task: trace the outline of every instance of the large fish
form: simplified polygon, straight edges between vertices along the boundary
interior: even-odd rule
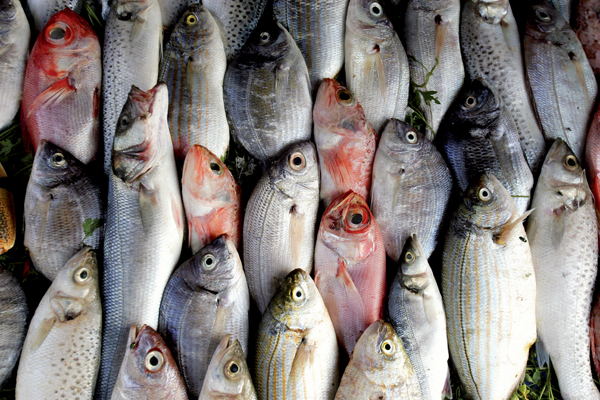
[[[529,218],[527,230],[535,269],[537,299],[535,307],[538,333],[537,352],[539,365],[547,364],[550,357],[557,377],[562,396],[566,399],[600,399],[600,393],[594,383],[590,363],[590,347],[589,324],[592,299],[597,272],[598,252],[598,225],[594,209],[594,200],[580,163],[566,143],[557,138],[548,153],[535,191],[532,204],[533,212]]]
[[[315,148],[311,142],[305,142],[290,147],[265,173],[256,185],[246,207],[243,228],[243,257],[250,293],[261,313],[265,311],[281,280],[294,269],[300,268],[308,273],[312,272],[314,244],[314,234],[319,201],[319,173]]]
[[[27,300],[24,292],[18,282],[9,271],[5,270],[0,272],[0,389],[11,376],[13,370],[17,363],[25,339],[28,314]]]
[[[395,261],[399,259],[405,242],[413,233],[418,235],[425,250],[425,257],[428,258],[436,247],[440,225],[445,214],[452,187],[452,179],[448,167],[440,154],[424,135],[402,121],[392,119],[384,129],[374,161],[371,199],[371,210],[381,230],[387,254]]]
[[[229,128],[226,118],[223,96],[223,81],[227,63],[219,28],[209,11],[203,5],[193,5],[185,12],[174,29],[164,50],[159,77],[160,81],[166,82],[169,88],[169,127],[173,141],[176,159],[182,162],[193,144],[201,144],[219,157],[223,157],[229,146]]]
[[[369,198],[371,183],[373,160],[375,156],[377,134],[367,121],[363,109],[351,92],[334,80],[326,78],[321,84],[318,91],[313,112],[315,144],[318,150],[321,181],[321,187],[320,196],[326,207],[337,197],[351,190],[365,198]]]
[[[37,399],[92,399],[99,366],[102,322],[102,308],[100,296],[98,266],[95,252],[90,247],[84,247],[65,264],[40,302],[30,324],[20,360],[17,376],[16,399],[22,400]]]
[[[103,109],[104,155],[104,171],[108,176],[111,170],[113,141],[118,120],[132,85],[144,90],[149,90],[157,84],[163,30],[159,5],[157,0],[113,0],[105,27],[103,53],[103,83],[102,87]]]
[[[585,52],[590,65],[596,74],[600,74],[600,18],[597,12],[600,8],[600,0],[580,0],[578,3],[576,19],[575,20],[575,30]]]
[[[132,87],[128,100],[119,119],[113,154],[113,171],[109,177],[108,204],[104,256],[103,297],[105,309],[105,321],[103,333],[102,361],[96,398],[104,400],[110,398],[119,370],[119,366],[128,345],[128,334],[132,325],[144,325],[157,326],[162,295],[169,278],[180,256],[185,225],[184,215],[172,146],[167,123],[168,94],[166,84],[160,84],[148,92]]]
[[[386,266],[385,249],[381,232],[365,200],[356,193],[350,191],[335,199],[325,211],[321,220],[315,248],[315,282],[331,316],[339,342],[350,354],[364,330],[383,316],[383,304],[386,293]]]
[[[76,13],[80,12],[82,8],[84,0],[27,0],[27,4],[33,18],[35,27],[37,31],[41,32],[44,27],[55,14],[68,8]]]
[[[339,356],[335,333],[328,311],[313,281],[305,271],[296,268],[281,283],[263,316],[259,328],[256,344],[256,354],[253,372],[254,382],[259,400],[292,399],[331,400],[335,394],[338,384],[338,360]]]
[[[381,3],[371,0],[350,0],[346,22],[345,47],[345,71],[348,89],[354,94],[364,109],[367,119],[376,131],[380,132],[391,117],[404,121],[409,92],[409,69],[407,56],[401,42],[390,21],[385,13]]]
[[[232,135],[251,155],[265,162],[279,156],[283,150],[291,144],[309,140],[312,132],[312,108],[311,87],[306,64],[294,40],[284,27],[269,17],[264,17],[236,58],[229,65],[224,80],[225,103],[231,126]]]
[[[16,219],[13,196],[11,192],[5,187],[7,183],[7,177],[6,172],[0,163],[0,254],[2,254],[9,250],[15,245],[17,229],[16,226]],[[0,383],[2,380],[0,377]]]
[[[24,243],[36,269],[52,281],[70,258],[84,246],[84,241],[94,249],[99,249],[102,242],[104,209],[98,177],[93,175],[92,171],[66,151],[42,139],[35,157],[25,197],[24,212]],[[88,221],[98,220],[99,228],[95,230],[87,239],[84,225],[90,225]]]
[[[169,280],[164,292],[159,315],[159,332],[173,353],[191,396],[196,399],[200,393],[209,364],[215,350],[225,335],[229,334],[241,343],[244,353],[248,352],[249,315],[250,299],[246,280],[239,255],[229,235],[222,235],[206,246],[176,270]]]
[[[466,398],[477,400],[495,399],[508,400],[523,378],[528,358],[529,347],[535,342],[536,336],[535,310],[536,306],[536,288],[532,256],[522,222],[523,217],[519,213],[509,193],[493,175],[487,172],[471,183],[451,220],[443,251],[442,272],[442,286],[447,325],[449,350]]]

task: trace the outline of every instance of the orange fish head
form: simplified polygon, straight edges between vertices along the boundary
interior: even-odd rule
[[[239,189],[231,173],[225,165],[217,156],[201,145],[196,144],[192,146],[186,157],[184,164],[182,178],[182,185],[197,199],[207,198],[216,193],[228,193],[233,196]]]
[[[321,84],[318,91],[313,112],[314,123],[322,129],[335,129],[336,132],[342,133],[348,131],[352,133],[369,131],[369,129],[363,109],[354,95],[346,88],[333,79],[325,78]]]

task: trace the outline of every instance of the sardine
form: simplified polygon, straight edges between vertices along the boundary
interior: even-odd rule
[[[25,339],[28,314],[27,300],[23,291],[17,280],[6,270],[0,271],[0,389],[10,377],[17,363]]]
[[[14,202],[12,193],[6,188],[7,180],[6,172],[0,163],[0,255],[11,249],[15,245],[17,231],[16,226],[16,219]],[[2,379],[0,374],[0,388],[1,386]]]
[[[597,12],[600,8],[600,0],[579,0],[577,8],[577,13],[575,21],[575,30],[585,52],[590,65],[596,74],[600,74],[600,18]]]
[[[44,27],[54,14],[67,8],[68,8],[77,13],[80,13],[84,0],[27,0],[27,4],[33,18],[35,27],[38,32],[41,32]]]

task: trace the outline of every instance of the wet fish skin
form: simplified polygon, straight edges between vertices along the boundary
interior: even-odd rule
[[[324,400],[333,398],[338,386],[338,347],[333,326],[325,305],[313,281],[308,273],[300,269],[295,269],[281,282],[267,309],[264,313],[259,328],[256,344],[256,354],[253,372],[253,377],[258,398],[262,400],[283,399],[305,399]]]
[[[26,298],[22,288],[9,271],[3,270],[0,274],[0,313],[2,316],[0,322],[0,389],[11,376],[13,370],[17,363],[25,339],[27,318],[29,313]]]
[[[175,27],[165,48],[161,63],[159,80],[167,83],[169,90],[169,127],[177,161],[183,161],[190,148],[195,144],[201,144],[220,157],[224,156],[229,146],[229,128],[226,117],[223,95],[223,81],[226,68],[226,59],[219,27],[206,7],[198,4],[190,7],[184,12]]]
[[[99,282],[98,265],[95,252],[89,247],[84,247],[67,262],[59,272],[38,306],[30,324],[24,344],[17,374],[16,399],[47,399],[51,398],[92,399],[99,366],[102,322],[102,308],[99,290]]]
[[[161,8],[162,24],[166,27],[170,27],[178,22],[188,7],[199,3],[199,0],[159,0],[160,10]]]
[[[264,313],[281,280],[293,270],[299,268],[310,274],[313,263],[315,229],[319,200],[319,175],[316,150],[311,142],[304,142],[289,147],[277,161],[273,163],[263,175],[255,187],[246,207],[243,228],[243,259],[251,297],[256,303],[260,312]]]
[[[33,18],[35,27],[38,32],[41,32],[44,27],[54,14],[67,8],[71,9],[76,13],[80,13],[84,0],[26,0],[30,11]]]
[[[84,246],[82,242],[85,236],[83,225],[87,219],[96,219],[100,221],[100,228],[95,230],[91,236],[85,239],[85,243],[97,250],[101,247],[103,235],[104,207],[100,185],[97,177],[71,154],[49,142],[42,140],[35,157],[25,196],[24,213],[24,244],[28,249],[29,255],[36,269],[52,282],[70,258]]]
[[[592,307],[590,318],[590,342],[593,362],[596,373],[598,374],[600,370],[600,303],[598,295],[596,295]]]
[[[547,155],[535,191],[532,204],[533,212],[529,218],[527,230],[535,268],[537,298],[536,303],[536,316],[538,335],[536,346],[539,365],[547,364],[549,355],[558,380],[561,394],[565,399],[600,399],[600,393],[593,382],[590,361],[590,336],[589,326],[592,298],[597,271],[598,249],[597,221],[593,203],[593,197],[588,185],[581,165],[565,142],[557,138]]]
[[[426,258],[430,256],[436,246],[441,222],[445,214],[452,187],[452,179],[448,168],[440,153],[423,135],[408,124],[392,118],[383,132],[375,158],[373,168],[373,183],[371,197],[371,210],[380,227],[388,256],[395,261],[399,259],[406,240],[414,233],[420,237],[424,248]]]
[[[600,38],[598,32],[600,32],[600,20],[596,11],[600,8],[600,3],[596,0],[580,0],[578,3],[575,21],[575,30],[585,52],[590,65],[596,74],[600,74],[600,44],[599,46]]]
[[[14,245],[16,240],[16,217],[15,213],[13,195],[6,187],[7,175],[1,163],[0,166],[0,255],[11,249]],[[1,375],[0,376],[0,388],[2,380]]]
[[[550,5],[561,14],[562,18],[569,24],[571,20],[572,10],[573,6],[571,0],[547,0],[546,4]]]
[[[594,199],[600,199],[600,117],[600,111],[597,109],[594,114],[586,140],[585,153],[585,166],[586,164],[589,180],[589,187],[592,192]],[[595,201],[596,214],[600,219],[600,212],[598,212],[600,205],[600,201]]]
[[[372,323],[361,336],[349,363],[344,372],[340,385],[334,400],[367,399],[422,399],[419,389],[419,382],[410,360],[401,342],[391,324],[379,320]]]

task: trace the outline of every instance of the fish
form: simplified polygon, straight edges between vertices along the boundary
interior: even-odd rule
[[[101,50],[97,35],[88,23],[76,13],[67,8],[53,15],[40,33],[33,47],[27,66],[24,83],[21,116],[24,144],[35,153],[41,140],[46,139],[68,151],[86,165],[96,158],[100,137],[98,114],[100,109],[100,95],[102,74]]]
[[[23,242],[36,269],[52,282],[68,260],[86,244],[98,251],[102,245],[105,218],[103,195],[100,186],[100,181],[91,169],[83,164],[67,151],[42,139],[35,157],[25,196],[24,209],[24,237]],[[85,225],[91,223],[99,226],[87,237]]]
[[[443,250],[442,261],[442,292],[446,316],[449,351],[463,389],[461,393],[465,398],[477,400],[490,399],[508,400],[523,379],[530,347],[536,341],[536,290],[534,269],[531,252],[522,221],[527,214],[520,215],[509,193],[492,173],[486,172],[472,181],[452,217]]]
[[[172,400],[188,400],[184,382],[178,370],[174,359],[169,349],[159,334],[150,326],[144,324],[140,330],[134,324],[129,332],[127,349],[123,358],[118,378],[110,400],[136,400],[140,399],[153,400],[167,399]]]
[[[339,342],[350,356],[361,335],[372,323],[383,317],[384,301],[386,293],[386,266],[385,249],[381,232],[365,200],[358,194],[350,191],[336,198],[324,212],[319,228],[315,249],[315,283],[330,314]]]
[[[461,53],[459,35],[460,11],[460,0],[409,0],[404,15],[404,24],[403,35],[409,62],[410,77],[414,89],[431,92],[438,101],[432,100],[427,102],[419,98],[419,103],[417,107],[424,116],[426,121],[425,133],[428,140],[433,141],[443,117],[461,89],[465,78],[465,73]]]
[[[102,322],[102,306],[100,296],[98,263],[95,251],[86,245],[74,255],[59,272],[37,307],[28,330],[18,368],[16,388],[16,400],[60,398],[75,399],[92,399],[99,366]]]
[[[292,144],[310,140],[312,131],[312,109],[311,86],[306,64],[293,38],[283,26],[269,17],[264,17],[237,56],[228,66],[224,81],[224,99],[233,138],[253,156],[266,164],[279,156],[285,148]]]
[[[27,0],[27,4],[33,18],[35,29],[41,33],[43,29],[56,13],[60,12],[68,8],[77,14],[81,12],[84,0]]]
[[[585,166],[586,164],[589,180],[589,186],[594,199],[600,199],[600,109],[596,109],[591,122],[589,131],[587,135],[585,149]],[[600,201],[595,200],[594,203],[599,224],[600,226]],[[600,230],[599,232],[599,239],[600,237]]]
[[[159,75],[159,80],[167,83],[169,90],[169,128],[173,142],[176,159],[182,162],[193,144],[202,144],[218,157],[224,157],[228,149],[230,138],[223,96],[223,82],[227,63],[219,28],[215,20],[205,6],[197,4],[190,7],[183,14],[173,31],[163,53]]]
[[[0,0],[0,28],[3,32],[0,44],[0,93],[4,94],[0,97],[0,132],[9,127],[19,110],[21,103],[23,91],[23,84],[27,62],[29,55],[29,45],[31,33],[29,23],[19,0]]]
[[[375,157],[373,168],[373,180],[370,201],[371,210],[381,230],[386,251],[389,257],[396,262],[400,258],[405,241],[413,234],[418,235],[424,248],[425,259],[429,257],[436,247],[441,224],[447,210],[452,187],[452,178],[445,161],[434,145],[427,140],[426,136],[408,124],[392,118],[384,130]]]
[[[402,343],[418,378],[420,390],[423,400],[438,400],[442,398],[452,398],[448,362],[449,356],[445,313],[441,294],[432,270],[427,260],[426,253],[415,233],[406,240],[403,256],[398,263],[399,267],[390,288],[387,308],[391,323]]]
[[[411,399],[418,400],[422,398],[419,389],[419,382],[415,371],[401,341],[390,324],[380,320],[372,323],[361,336],[352,355],[349,363],[345,370],[338,390],[334,400],[367,399]]]
[[[186,10],[191,6],[199,3],[199,0],[158,0],[161,11],[162,21],[162,25],[168,28],[175,24],[179,21]]]
[[[25,338],[27,331],[27,321],[29,313],[25,294],[19,283],[7,269],[0,271],[0,384],[0,389],[4,386],[10,378],[14,369],[17,364]]]
[[[193,145],[185,160],[182,177],[182,198],[188,224],[189,246],[194,254],[222,234],[228,234],[236,247],[239,249],[242,229],[242,220],[241,189],[224,163],[214,154],[204,147],[199,145]]]
[[[215,351],[207,370],[206,376],[198,400],[216,400],[224,398],[243,400],[258,400],[242,347],[237,339],[231,337],[231,335],[225,335]]]
[[[324,1],[298,0],[274,0],[273,5],[273,12],[276,18],[289,32],[302,52],[308,68],[312,88],[316,90],[325,78],[336,78],[344,65],[344,47],[345,21],[349,0],[328,0]]]
[[[596,11],[600,8],[600,3],[596,0],[581,0],[578,2],[574,28],[576,33],[581,43],[591,67],[596,75],[600,74],[600,38],[599,34],[600,30],[600,20]]]
[[[14,246],[16,239],[16,219],[14,202],[12,193],[7,186],[7,175],[5,170],[0,163],[0,255],[8,251]],[[0,388],[2,380],[0,376]]]
[[[528,7],[525,34],[523,42],[526,70],[536,108],[546,139],[551,141],[559,137],[565,141],[574,152],[578,159],[582,161],[585,150],[585,142],[596,100],[598,89],[594,73],[588,62],[581,43],[568,23],[559,12],[543,0],[539,0]]]
[[[321,182],[320,196],[326,208],[336,198],[351,189],[365,198],[368,198],[370,193],[372,169],[377,143],[378,135],[367,121],[363,109],[351,92],[334,80],[326,78],[321,84],[318,91],[313,111],[314,131],[315,143],[318,151]]]
[[[491,2],[483,0],[470,0],[465,2],[462,8],[460,34],[460,40],[466,75],[471,79],[483,78],[495,87],[504,104],[510,112],[518,131],[520,144],[530,169],[535,176],[539,173],[546,151],[546,143],[535,114],[533,102],[528,93],[518,28],[508,0],[499,0]]]
[[[253,372],[253,378],[258,398],[262,400],[285,399],[304,399],[319,400],[332,399],[338,386],[339,378],[338,366],[339,355],[334,328],[322,298],[309,274],[301,269],[294,269],[283,279],[261,320],[256,341],[256,354]]]
[[[364,109],[367,119],[376,131],[380,133],[390,118],[404,120],[408,101],[410,76],[407,56],[403,46],[389,19],[386,15],[381,3],[371,0],[349,0],[346,22],[345,45],[345,71],[348,89],[354,94]]]
[[[250,294],[260,312],[264,313],[281,280],[285,278],[292,270],[299,268],[309,273],[312,271],[313,261],[315,229],[319,200],[319,175],[316,150],[310,141],[290,146],[277,161],[273,163],[256,184],[246,206],[243,227],[243,258]]]
[[[569,24],[571,20],[572,12],[573,5],[571,0],[547,0],[546,3],[554,9],[558,11],[563,19]]]
[[[509,192],[521,214],[527,210],[530,202],[530,193],[534,183],[534,178],[521,147],[517,128],[498,91],[490,82],[481,77],[465,84],[458,97],[447,113],[436,138],[436,144],[448,162],[456,183],[461,192],[465,191],[470,183],[486,171],[491,172]]]
[[[152,89],[157,83],[162,47],[163,29],[160,8],[157,0],[113,0],[105,25],[103,53],[103,78],[102,89],[103,111],[104,153],[104,172],[109,177],[111,169],[113,142],[119,116],[128,98],[128,94],[132,85],[146,91]]]
[[[590,317],[590,344],[592,356],[593,363],[596,373],[596,374],[600,373],[600,299],[597,294],[594,300]]]
[[[550,359],[557,378],[561,394],[565,399],[600,399],[600,393],[594,383],[590,362],[590,346],[589,325],[592,300],[597,272],[598,252],[598,224],[594,209],[594,200],[580,162],[565,141],[557,139],[548,152],[533,196],[532,206],[534,210],[528,220],[527,232],[535,269],[537,300],[535,306],[538,336],[536,347],[539,366],[549,363]]]
[[[133,85],[119,120],[114,143],[112,171],[109,177],[106,228],[104,247],[103,295],[105,311],[101,368],[95,398],[103,400],[110,398],[119,372],[120,363],[128,345],[128,332],[132,325],[140,326],[144,324],[154,327],[158,325],[159,310],[163,292],[180,256],[184,238],[185,220],[173,150],[167,123],[168,89],[163,82],[146,93]]]
[[[249,315],[250,301],[248,287],[240,258],[230,237],[225,233],[217,238],[176,269],[166,286],[160,308],[158,331],[172,351],[187,386],[190,397],[195,398],[199,396],[212,356],[222,339],[228,334],[241,343],[243,353],[248,353]]]

